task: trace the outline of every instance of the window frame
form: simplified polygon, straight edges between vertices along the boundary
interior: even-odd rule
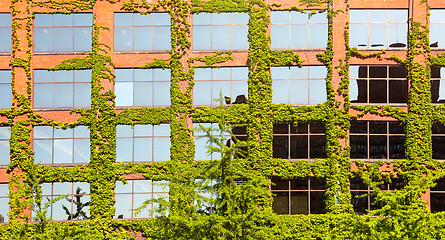
[[[11,54],[12,48],[12,41],[11,36],[12,32],[12,28],[11,23],[12,25],[11,13],[9,12],[0,12],[0,16],[4,14],[6,19],[6,15],[9,15],[9,20],[10,18],[9,24],[0,25],[0,33],[3,31],[8,32],[10,33],[6,34],[7,35],[0,34],[0,37],[3,36],[8,36],[3,39],[4,40],[8,39],[9,40],[9,44],[6,48],[5,51],[0,51],[0,55],[7,55]]]

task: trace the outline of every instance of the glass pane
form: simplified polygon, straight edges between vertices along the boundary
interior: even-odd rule
[[[51,84],[36,84],[38,85],[34,85],[34,107],[37,108],[49,107],[53,107],[53,85]]]
[[[155,15],[158,13],[144,15],[136,13],[135,15],[134,13],[134,25],[137,26],[151,26],[153,23],[152,19],[154,14]]]
[[[194,26],[193,29],[193,42],[192,40],[193,45],[193,49],[198,50],[210,50],[211,48],[211,27],[209,26]]]
[[[71,84],[55,84],[54,87],[54,107],[73,107],[73,85]]]
[[[392,103],[407,103],[408,99],[408,82],[405,80],[390,80],[389,83],[389,102]]]
[[[352,24],[351,22],[350,27],[350,36],[349,40],[351,48],[352,47],[369,47],[368,44],[368,25],[366,24]],[[352,15],[352,10],[351,13]]]
[[[387,122],[383,121],[370,121],[369,124],[369,133],[374,134],[386,134],[387,132]]]
[[[321,214],[326,213],[325,206],[325,194],[324,192],[320,192],[316,191],[318,192],[310,192],[310,213],[313,214]]]
[[[54,26],[73,26],[73,15],[59,14],[54,14]]]
[[[169,50],[171,47],[170,40],[171,42],[170,31],[170,27],[155,27],[154,30],[154,39],[153,50]]]
[[[369,102],[372,103],[387,103],[387,91],[386,87],[387,83],[386,80],[372,80],[370,81],[369,82]]]
[[[116,194],[115,197],[115,218],[131,218],[132,214],[130,210],[130,209],[134,208],[132,206],[132,195],[130,194]]]
[[[328,29],[327,24],[311,24],[310,27],[310,48],[325,48],[327,43],[328,35]]]
[[[34,161],[35,163],[44,164],[51,164],[52,162],[52,155],[53,149],[52,140],[34,140],[33,143],[34,157]]]
[[[370,22],[375,23],[377,22],[382,23],[387,23],[388,21],[388,10],[369,10],[370,16]]]
[[[152,141],[154,141],[154,150],[153,148],[154,155],[153,160],[156,161],[168,161],[170,158],[170,139],[168,138],[156,138]]]
[[[443,31],[445,24],[443,23],[431,23],[430,26],[430,43],[432,47],[444,47],[445,45],[445,31]]]
[[[171,25],[169,13],[153,13],[154,23],[154,25]]]
[[[318,13],[311,16],[310,17],[310,21],[311,25],[313,23],[327,23],[327,16],[326,12],[322,12],[324,13]],[[327,25],[324,26],[327,28]]]
[[[228,26],[213,26],[212,33],[212,49],[230,49],[230,39],[231,41],[230,34],[230,27]]]
[[[310,80],[312,81],[309,81],[309,103],[314,104],[322,103],[326,101],[326,85],[325,81],[314,80]]]
[[[123,184],[123,182],[121,181],[116,181],[115,193],[131,193],[133,188],[133,180],[127,180],[127,184]]]
[[[326,138],[323,134],[323,136],[310,136],[310,158],[326,158],[326,148],[325,150],[326,144]]]
[[[370,24],[370,31],[369,35],[370,43],[371,47],[386,47],[387,45],[388,29],[388,25],[386,24]],[[359,33],[362,34],[364,33]]]
[[[308,94],[308,88],[309,90],[308,81],[306,80],[290,80],[290,103],[299,104],[307,104],[309,103]]]
[[[308,136],[302,135],[298,136],[291,136],[290,139],[290,158],[293,159],[298,159],[302,158],[307,159],[308,157]]]
[[[196,138],[194,139],[195,145],[195,160],[206,160],[210,159],[210,157],[207,153],[207,147],[206,149],[207,143],[207,139],[205,138]]]
[[[238,96],[242,96],[243,95],[246,97],[248,97],[248,85],[247,81],[233,81],[232,84],[232,99],[236,100]]]
[[[0,108],[6,109],[11,107],[11,100],[12,96],[11,91],[11,85],[9,84],[0,84]]]
[[[10,28],[0,28],[0,52],[10,52],[11,50],[11,32]]]
[[[369,158],[372,159],[387,159],[387,140],[386,136],[371,136],[373,135],[369,136]]]
[[[229,25],[230,23],[230,17],[231,13],[213,13],[212,16],[212,24],[215,25]]]
[[[211,18],[212,14],[210,13],[201,13],[197,14],[193,14],[193,25],[210,25],[211,23]]]
[[[142,136],[152,136],[152,125],[135,125],[134,128],[134,135],[135,137]]]
[[[289,81],[284,80],[273,80],[272,83],[272,88],[274,93],[272,97],[272,102],[275,103],[284,103],[288,104],[289,102]]]
[[[351,192],[351,203],[353,206],[355,212],[360,213],[366,213],[366,211],[369,208],[368,197],[366,196],[358,198],[358,196],[362,195],[367,193],[368,192],[352,191]]]
[[[271,28],[271,48],[288,48],[290,47],[289,42],[289,26],[287,25],[272,25]]]
[[[152,147],[153,149],[152,143],[152,139],[144,138],[135,138],[134,141],[134,160],[135,162],[139,161],[152,161]]]
[[[91,81],[92,71],[90,70],[75,70],[74,73],[75,75],[74,82],[83,82],[90,83]]]
[[[93,22],[92,15],[92,14],[74,14],[74,26],[92,26],[92,20]]]
[[[249,17],[247,13],[237,13],[233,12],[232,14],[231,12],[231,18],[232,24],[243,24],[247,25],[249,20]]]
[[[404,159],[405,157],[405,150],[404,146],[405,140],[404,136],[390,136],[389,139],[389,158],[392,159]]]
[[[154,82],[155,81],[170,81],[170,69],[164,69],[166,70],[160,69],[153,69]]]
[[[0,165],[9,165],[10,161],[9,162],[10,156],[10,152],[9,141],[5,140],[1,140],[3,141],[0,141]]]
[[[291,192],[291,214],[307,214],[309,213],[308,204],[308,192]]]
[[[433,136],[432,139],[432,144],[433,158],[436,159],[445,159],[445,137],[441,136]]]
[[[114,40],[115,46],[115,50],[118,51],[122,51],[126,50],[129,51],[133,50],[133,31],[132,27],[115,27],[115,36],[114,34],[115,42]]]
[[[289,23],[289,12],[287,11],[271,11],[271,22],[272,24],[283,23]],[[295,14],[295,12],[290,13],[293,14]]]
[[[133,139],[131,138],[120,138],[116,139],[116,161],[119,162],[129,162],[133,160]]]
[[[125,125],[118,125],[116,128],[116,133],[117,137],[132,137],[133,135],[133,130],[131,126]]]
[[[73,140],[71,139],[57,139],[55,140],[54,141],[54,163],[72,163],[73,149]]]
[[[274,136],[273,139],[273,157],[276,158],[288,159],[289,149],[289,140],[287,136]]]
[[[87,51],[91,49],[92,45],[92,36],[91,27],[78,27],[74,29],[74,51]]]
[[[276,196],[273,197],[273,203],[272,207],[274,212],[278,214],[289,214],[289,193],[287,192],[274,192],[272,193]]]
[[[91,98],[91,88],[89,83],[77,83],[76,82],[74,92],[75,90],[74,102],[74,106],[77,107],[88,107],[90,106]]]
[[[71,28],[55,28],[54,31],[54,51],[73,51],[73,29]]]
[[[135,82],[134,105],[135,106],[150,106],[153,104],[153,100],[152,83],[150,82]]]
[[[165,106],[170,105],[170,83],[168,82],[155,82],[153,83],[154,95],[154,99],[153,103],[154,105],[158,105]]]
[[[131,82],[116,82],[115,86],[116,102],[116,106],[133,106],[133,83]]]
[[[133,13],[116,13],[115,12],[114,17],[115,26],[129,26],[133,25]]]
[[[231,49],[248,49],[249,44],[248,41],[247,37],[248,31],[248,26],[246,25],[242,25],[240,26],[232,26],[232,30],[231,35],[232,33],[232,38],[231,43],[232,41],[232,45]]]
[[[292,49],[299,48],[307,48],[309,47],[308,40],[309,42],[308,29],[308,25],[291,25],[291,41],[290,46]]]
[[[88,139],[74,139],[74,163],[88,163],[90,159],[90,140]]]
[[[152,36],[153,32],[153,28],[151,27],[135,27],[134,30],[134,50],[152,50],[153,46],[153,40]]]
[[[236,96],[231,96],[230,87],[230,82],[228,81],[213,81],[212,92],[212,94],[213,104],[219,105],[219,101],[214,99],[219,99],[220,97],[220,91],[222,95],[224,97],[231,97],[233,101],[236,99]]]
[[[350,155],[352,159],[367,159],[368,157],[368,153],[367,136],[361,136],[351,135],[350,138],[350,145],[351,149],[350,151]]]
[[[35,28],[34,31],[34,51],[42,52],[47,51],[53,51],[53,32],[52,28]]]
[[[211,83],[207,81],[196,81],[194,86],[193,93],[193,104],[196,105],[211,105],[212,100],[211,93],[212,93],[211,88]]]

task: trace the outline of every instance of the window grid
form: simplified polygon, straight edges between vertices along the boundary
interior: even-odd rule
[[[170,124],[162,124],[160,125],[135,125],[133,127],[126,125],[117,125],[116,150],[116,162],[144,162],[167,161],[170,159]]]
[[[350,153],[351,159],[369,159],[376,160],[380,159],[382,160],[401,159],[405,158],[405,152],[404,145],[405,137],[404,128],[400,122],[392,121],[351,121],[350,136],[350,146],[351,148]]]
[[[275,124],[273,130],[273,158],[280,158],[290,160],[301,160],[303,159],[312,160],[316,158],[326,158],[326,139],[325,132],[326,132],[324,123],[313,123],[309,124],[298,124],[296,127],[292,124]]]
[[[430,208],[432,213],[436,212],[445,211],[445,178],[441,178],[437,180],[436,181],[436,185],[435,187],[430,189]]]
[[[167,181],[138,180],[127,180],[127,184],[124,185],[121,181],[117,181],[114,196],[116,201],[115,206],[116,211],[114,218],[119,219],[151,218],[160,215],[156,210],[160,205],[156,202],[152,202],[142,211],[136,216],[134,209],[141,207],[146,200],[154,200],[159,198],[163,198],[168,201],[169,186]]]
[[[91,70],[81,70],[67,71],[63,70],[59,71],[34,70],[34,108],[51,108],[55,109],[60,108],[71,108],[75,107],[84,108],[91,106]]]
[[[248,18],[247,13],[202,13],[198,14],[194,14],[193,17],[193,50],[241,50],[249,48],[247,38],[247,28]],[[222,39],[217,39],[214,35],[222,32],[228,34],[229,42],[227,48],[224,45],[228,43],[223,43],[224,48],[217,45],[221,44],[215,42]],[[210,46],[199,46],[202,40],[197,44],[199,38],[206,38],[210,37],[210,39],[205,39],[210,41]],[[229,18],[229,23],[215,23],[215,17]],[[199,23],[203,20],[198,21],[195,19],[205,17],[209,15],[210,23]],[[234,28],[240,27],[245,25],[245,29],[241,30],[242,34],[233,34]],[[203,36],[204,31],[205,27],[210,27],[210,36]],[[219,28],[217,27],[229,27],[229,32],[227,33]],[[245,15],[245,19],[237,19],[239,18],[243,18]],[[238,17],[234,20],[234,16]]]
[[[77,126],[76,128],[63,130],[57,127],[45,126],[34,126],[33,143],[33,149],[35,153],[34,158],[35,156],[34,162],[41,164],[84,164],[89,162],[90,156],[90,148],[89,131],[86,126]]]
[[[308,177],[308,178],[285,180],[277,178],[272,178],[271,190],[274,195],[272,209],[278,214],[287,214],[291,215],[296,214],[321,214],[326,213],[325,204],[325,180],[323,179],[312,177]]]
[[[92,17],[92,13],[76,13],[68,15],[58,14],[36,14],[34,22],[34,52],[82,52],[91,50]],[[72,19],[70,24],[64,23],[65,19],[64,18],[68,16]],[[65,39],[67,34],[71,34],[72,39]],[[50,16],[51,20],[44,18],[49,18],[46,16]],[[70,40],[73,44],[67,44]],[[45,23],[49,20],[51,24]],[[66,30],[69,32],[58,32]],[[46,35],[49,31],[50,36]]]
[[[294,11],[271,11],[271,49],[299,49],[304,48],[309,49],[322,48],[326,48],[326,44],[328,37],[328,26],[326,13],[318,13],[312,16],[308,13],[302,13]],[[283,32],[280,26],[287,26],[287,44],[282,42],[286,37],[281,35]],[[286,21],[278,15],[287,15],[287,21]],[[307,37],[305,45],[305,41],[300,38]],[[306,26],[308,30],[300,30]],[[304,15],[307,19],[303,20]]]
[[[156,107],[165,106],[170,106],[170,70],[156,69],[115,69],[116,78],[115,81],[116,107],[126,107],[133,106],[137,107],[150,106]]]
[[[159,12],[157,13],[152,13],[144,15],[139,13],[115,13],[115,51],[161,51],[170,50],[171,46],[170,41],[170,34],[171,28],[170,18],[168,13]],[[119,20],[122,16],[122,21],[125,22],[125,18],[131,15],[131,23],[116,23],[116,20]],[[121,36],[125,39],[125,46],[119,45],[120,41],[116,40]],[[151,43],[149,40],[147,47],[147,40],[146,36],[142,35],[144,33],[151,33]],[[131,28],[131,34],[130,38],[124,36],[129,28]],[[168,28],[168,34],[163,37],[162,31]],[[146,23],[138,23],[141,21],[146,21]],[[160,18],[168,18],[169,20],[162,19]],[[138,42],[142,40],[145,42]]]
[[[0,186],[0,224],[9,222],[8,209],[9,211],[9,190],[8,183],[1,183]]]
[[[42,205],[49,200],[52,200],[62,195],[68,194],[68,198],[63,198],[57,201],[50,206],[47,213],[47,217],[51,217],[54,221],[75,220],[80,220],[89,219],[89,206],[90,196],[89,183],[83,182],[56,182],[52,183],[45,183],[41,184],[42,190]],[[85,213],[87,218],[83,216],[73,217],[77,212],[77,206],[75,206],[77,201],[76,196],[80,196],[81,203],[85,204],[81,210]],[[62,206],[66,207],[70,213],[68,216]],[[80,194],[76,194],[79,187],[80,189]],[[35,217],[35,213],[33,211],[33,217]]]
[[[10,147],[9,143],[10,137],[10,131],[9,126],[0,126],[0,166],[4,166],[9,165],[10,161]]]
[[[11,14],[7,13],[0,13],[0,53],[10,53],[11,51]]]
[[[201,68],[195,69],[195,83],[193,91],[193,104],[197,106],[219,106],[222,104],[218,101],[214,99],[220,99],[220,90],[224,98],[223,103],[230,104],[247,103],[248,91],[248,86],[247,82],[248,74],[248,67],[224,67],[219,69],[215,69]]]
[[[304,66],[300,68],[295,66],[289,67],[271,67],[272,79],[272,91],[279,94],[272,94],[272,103],[280,103],[301,105],[316,104],[326,102],[326,76],[327,72],[325,66]]]
[[[378,103],[391,105],[392,104],[398,105],[402,104],[406,105],[408,101],[408,96],[409,86],[406,77],[406,71],[404,67],[396,66],[350,66],[349,76],[350,80],[349,90],[351,103],[360,103],[371,104]]]
[[[0,109],[9,109],[11,106],[12,99],[11,80],[11,70],[0,70]]]
[[[408,16],[408,10],[402,9],[392,9],[390,10],[386,9],[350,9],[350,43],[351,47],[368,48],[406,48],[407,44]],[[381,30],[376,26],[384,26]],[[395,35],[397,37],[393,39]],[[364,39],[356,39],[358,38],[362,38]],[[364,32],[368,33],[365,35]],[[395,29],[391,28],[395,27]]]

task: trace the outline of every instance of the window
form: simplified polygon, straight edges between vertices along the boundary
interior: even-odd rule
[[[271,190],[274,196],[273,199],[273,203],[272,207],[274,212],[278,214],[321,214],[326,213],[325,206],[325,180],[323,179],[312,177],[298,179],[284,180],[277,178],[272,178]]]
[[[369,10],[350,9],[350,47],[371,48],[404,48],[407,46],[408,14],[408,10],[404,9],[396,10],[394,9]]]
[[[34,108],[60,108],[64,107],[68,108],[77,107],[90,107],[91,101],[91,70],[81,70],[67,71],[63,70],[59,71],[34,70]]]
[[[9,165],[10,153],[9,138],[10,140],[10,131],[8,126],[1,126],[0,129],[0,165]]]
[[[11,14],[7,13],[0,13],[0,54],[1,52],[10,53],[11,51]]]
[[[169,189],[167,181],[138,180],[127,180],[127,184],[123,185],[121,181],[116,181],[115,196],[115,214],[114,218],[121,219],[146,218],[163,215],[163,212],[157,200],[162,199],[168,202],[168,195]],[[146,200],[151,201],[146,208],[137,215],[136,214],[134,209],[141,207]]]
[[[114,35],[115,51],[151,51],[156,50],[163,51],[171,49],[170,36],[170,17],[168,13],[152,13],[144,15],[137,13],[114,13],[114,25],[115,23]]]
[[[303,159],[326,158],[326,146],[325,125],[322,123],[313,123],[309,124],[298,124],[296,127],[292,124],[275,124],[273,128],[273,158],[292,159]]]
[[[3,223],[9,222],[8,212],[9,208],[9,196],[8,198],[9,192],[8,183],[3,183],[1,184],[0,185],[0,224]]]
[[[430,47],[436,48],[441,47],[439,48],[444,48],[445,46],[445,31],[444,33],[445,25],[445,9],[431,9],[430,12]]]
[[[154,69],[115,69],[116,78],[115,81],[116,106],[170,106],[170,70]]]
[[[381,208],[376,203],[373,194],[374,191],[367,186],[360,177],[355,177],[350,180],[351,201],[353,208],[356,213],[365,213],[370,210],[374,210]],[[385,183],[379,186],[380,190],[387,191],[392,191],[397,190],[402,188],[407,184],[402,179],[396,178],[392,178],[390,183]]]
[[[430,189],[430,202],[431,212],[438,212],[445,211],[445,178],[441,178],[436,181],[436,185],[435,187]]]
[[[11,88],[11,71],[9,70],[0,70],[0,109],[9,109],[11,106],[12,93]]]
[[[350,80],[349,90],[350,94],[350,99],[352,103],[365,103],[402,104],[400,103],[406,104],[408,100],[408,82],[406,79],[406,70],[404,67],[394,66],[350,66],[349,74]]]
[[[273,93],[272,102],[275,103],[298,104],[316,104],[326,102],[326,85],[325,80],[327,72],[325,66],[304,66],[301,68],[295,67],[271,67]]]
[[[68,129],[64,130],[57,127],[45,126],[34,126],[33,143],[35,162],[41,164],[71,164],[88,163],[90,158],[90,148],[89,131],[86,126],[79,126],[73,129]]]
[[[432,67],[431,70],[431,102],[434,103],[445,103],[445,78],[441,78],[443,76],[445,77],[445,68],[440,68]]]
[[[351,121],[350,134],[350,148],[351,146],[350,155],[351,159],[401,159],[405,158],[404,142],[405,138],[404,128],[400,122],[392,121],[389,122],[385,121]]]
[[[288,49],[311,48],[326,48],[328,37],[328,30],[327,17],[326,13],[318,13],[311,16],[309,13],[302,13],[294,11],[271,11],[271,49]]]
[[[116,154],[116,162],[141,162],[164,161],[168,161],[170,158],[170,124],[162,124],[158,125],[136,125],[133,127],[125,125],[117,125]]]
[[[198,105],[219,106],[220,102],[214,99],[220,99],[220,90],[225,99],[222,103],[230,104],[243,103],[247,103],[248,91],[248,86],[247,82],[248,76],[248,67],[234,67],[230,68],[225,68],[216,69],[204,68],[196,68],[194,77],[195,83],[193,91],[193,105]]]
[[[432,125],[432,155],[433,159],[439,159],[444,160],[445,158],[445,127],[438,123],[436,123]]]
[[[248,49],[249,46],[247,38],[248,28],[247,24],[249,18],[247,13],[202,13],[193,15],[193,50],[226,50],[230,49],[234,50],[241,49]]]
[[[90,194],[89,183],[83,182],[56,182],[52,183],[45,183],[41,184],[42,194],[42,207],[45,202],[50,201],[62,195],[69,195],[65,198],[62,198],[49,206],[47,213],[47,217],[51,217],[52,219],[57,221],[68,220],[82,220],[89,219],[90,215],[89,210]],[[37,213],[33,212],[32,217],[35,218]]]
[[[226,139],[225,145],[230,147],[231,142],[238,140],[241,141],[247,141],[247,137],[246,128],[242,126],[232,127],[232,133],[235,139],[231,139],[230,133],[224,132],[220,132],[219,129],[218,124],[214,123],[193,123],[193,128],[195,129],[194,133],[195,151],[195,160],[200,160],[221,159],[221,156],[219,152],[209,153],[207,152],[208,144],[209,146],[208,139],[205,132],[201,131],[199,125],[201,125],[206,128],[212,127],[213,130],[212,133],[216,138],[222,138]],[[248,150],[243,147],[239,150],[242,151],[244,156]],[[212,144],[212,146],[217,147],[216,144]]]
[[[34,21],[34,52],[70,52],[74,51],[79,52],[87,51],[91,50],[92,40],[92,13],[76,13],[74,14],[36,14]]]

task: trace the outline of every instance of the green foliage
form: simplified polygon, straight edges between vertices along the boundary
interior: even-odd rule
[[[33,7],[49,8],[55,13],[68,13],[94,9],[97,0],[13,0],[11,6],[13,18],[12,27],[12,52],[11,56],[13,107],[0,113],[8,119],[1,123],[11,128],[11,158],[9,168],[10,223],[0,227],[0,239],[133,239],[137,232],[150,239],[439,239],[445,234],[444,213],[430,214],[420,196],[435,185],[434,181],[445,175],[442,164],[432,158],[431,126],[434,121],[445,125],[445,106],[430,104],[430,66],[445,67],[445,55],[430,56],[427,25],[410,20],[408,55],[405,60],[396,55],[387,58],[406,66],[410,83],[408,111],[393,106],[365,106],[351,105],[349,98],[349,62],[351,58],[381,58],[385,51],[365,54],[349,46],[349,24],[344,25],[345,58],[336,57],[333,47],[333,25],[336,17],[349,12],[349,4],[343,9],[334,9],[333,0],[304,0],[290,10],[301,11],[314,7],[310,14],[327,12],[329,32],[326,50],[316,57],[327,67],[326,87],[327,102],[313,106],[292,106],[284,104],[272,104],[272,81],[270,70],[273,66],[301,66],[303,62],[295,51],[274,51],[270,49],[270,38],[267,31],[270,24],[269,12],[278,5],[260,0],[213,0],[205,1],[161,0],[156,5],[145,0],[122,2],[122,10],[147,14],[153,11],[167,11],[171,19],[171,48],[168,59],[160,59],[144,64],[141,68],[168,68],[171,72],[171,108],[131,108],[116,113],[114,92],[103,89],[104,83],[114,83],[113,64],[108,53],[109,47],[99,42],[99,31],[110,31],[98,25],[94,16],[91,50],[80,57],[66,60],[48,69],[52,71],[86,69],[92,69],[90,109],[74,109],[71,113],[80,115],[76,123],[53,122],[34,113],[31,106],[31,61]],[[190,15],[202,12],[246,12],[249,16],[248,51],[249,73],[249,104],[193,108],[191,97],[194,84],[194,69],[200,67],[213,68],[233,59],[231,51],[214,53],[201,57],[188,58],[187,52],[191,50],[191,36]],[[351,172],[348,141],[349,122],[360,118],[367,114],[390,117],[403,122],[406,133],[406,160],[400,160],[383,170],[384,162],[369,163],[356,162],[358,169]],[[85,125],[90,129],[91,159],[88,165],[67,168],[40,166],[34,163],[30,140],[32,127],[40,125],[57,126],[63,128]],[[116,163],[116,125],[155,124],[170,123],[172,143],[170,161],[151,163]],[[271,207],[270,178],[295,179],[314,175],[326,179],[326,204],[327,214],[286,216],[273,213]],[[125,175],[137,173],[155,181],[167,180],[170,190],[168,202],[162,198],[146,201],[136,212],[153,203],[158,203],[161,211],[169,210],[163,216],[145,220],[111,220],[114,214],[114,189],[116,180],[125,180]],[[273,123],[297,124],[323,121],[326,126],[327,158],[314,161],[289,161],[272,157],[272,137]],[[64,182],[79,181],[90,183],[91,201],[89,205],[91,220],[54,223],[44,214],[50,202],[42,204],[40,183],[56,181]],[[221,131],[230,133],[230,126],[246,125],[248,136],[247,142],[238,141],[229,147],[224,140],[211,135],[211,129],[202,128],[209,138],[210,150],[221,153],[221,160],[193,161],[195,149],[191,122],[217,122]],[[363,215],[354,214],[350,203],[349,180],[350,176],[358,176],[374,190],[376,200],[382,208]],[[377,186],[393,177],[403,178],[408,184],[405,188],[391,192],[381,191]],[[219,197],[209,203],[216,208],[212,215],[204,207],[207,199],[198,193],[206,190],[215,191]],[[81,203],[80,196],[75,198],[76,208],[75,218],[86,217],[84,210],[88,203]],[[34,205],[38,208],[37,223],[27,223],[26,211]],[[26,91],[18,89],[17,78],[23,71],[26,77]],[[28,6],[26,12],[16,9],[16,2],[26,2]],[[22,26],[26,26],[26,39],[19,39],[18,32]],[[342,79],[338,86],[333,84],[334,74]],[[246,147],[248,152],[245,158],[238,153]],[[210,187],[209,182],[214,180],[218,183]],[[243,184],[236,184],[236,180],[242,180]]]

